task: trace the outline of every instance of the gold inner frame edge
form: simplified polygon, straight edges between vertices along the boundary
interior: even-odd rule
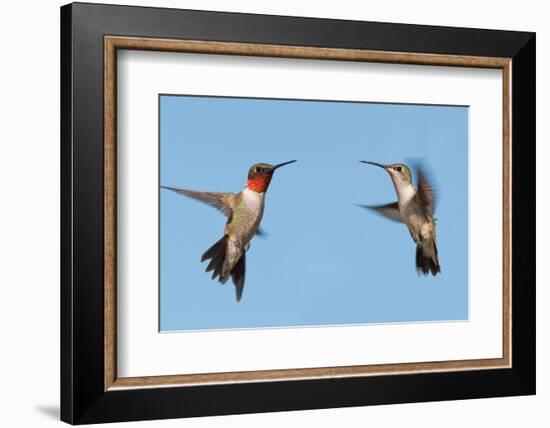
[[[512,71],[510,58],[434,54],[278,45],[112,36],[104,36],[104,390],[151,387],[184,386],[211,384],[293,380],[322,378],[357,377],[362,376],[505,368],[511,367],[511,329],[512,325],[511,304],[511,186],[512,182],[511,159],[511,86]],[[306,368],[159,376],[117,378],[116,353],[117,332],[116,313],[116,187],[116,123],[117,53],[118,49],[269,57],[427,65],[502,69],[503,87],[503,259],[503,350],[501,358],[426,362]]]

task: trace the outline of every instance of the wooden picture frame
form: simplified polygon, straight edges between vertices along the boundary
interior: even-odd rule
[[[61,102],[62,277],[61,310],[61,418],[73,424],[347,406],[529,394],[535,393],[535,161],[535,35],[528,33],[239,14],[74,3],[61,8]],[[502,358],[413,363],[236,372],[126,378],[117,376],[116,361],[116,69],[116,53],[118,49],[372,62],[502,69],[503,93],[503,287]]]

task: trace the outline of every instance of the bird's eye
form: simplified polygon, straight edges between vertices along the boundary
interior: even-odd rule
[[[395,169],[396,171],[401,172],[402,171],[402,167],[401,166],[397,166]]]
[[[258,166],[254,169],[256,169],[256,172],[260,172],[261,171],[261,167]]]

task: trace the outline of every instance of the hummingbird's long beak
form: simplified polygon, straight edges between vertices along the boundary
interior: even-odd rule
[[[382,168],[385,169],[389,166],[387,165],[386,165],[374,162],[362,160],[360,162],[368,164],[377,166]]]
[[[273,166],[272,170],[274,171],[275,170],[283,166],[296,162],[296,160],[292,160],[290,161],[284,162]]]

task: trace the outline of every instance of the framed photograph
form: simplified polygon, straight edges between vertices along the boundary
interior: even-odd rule
[[[75,424],[535,394],[535,37],[532,33],[76,3],[61,7],[61,192],[62,196],[61,367],[61,418]]]

